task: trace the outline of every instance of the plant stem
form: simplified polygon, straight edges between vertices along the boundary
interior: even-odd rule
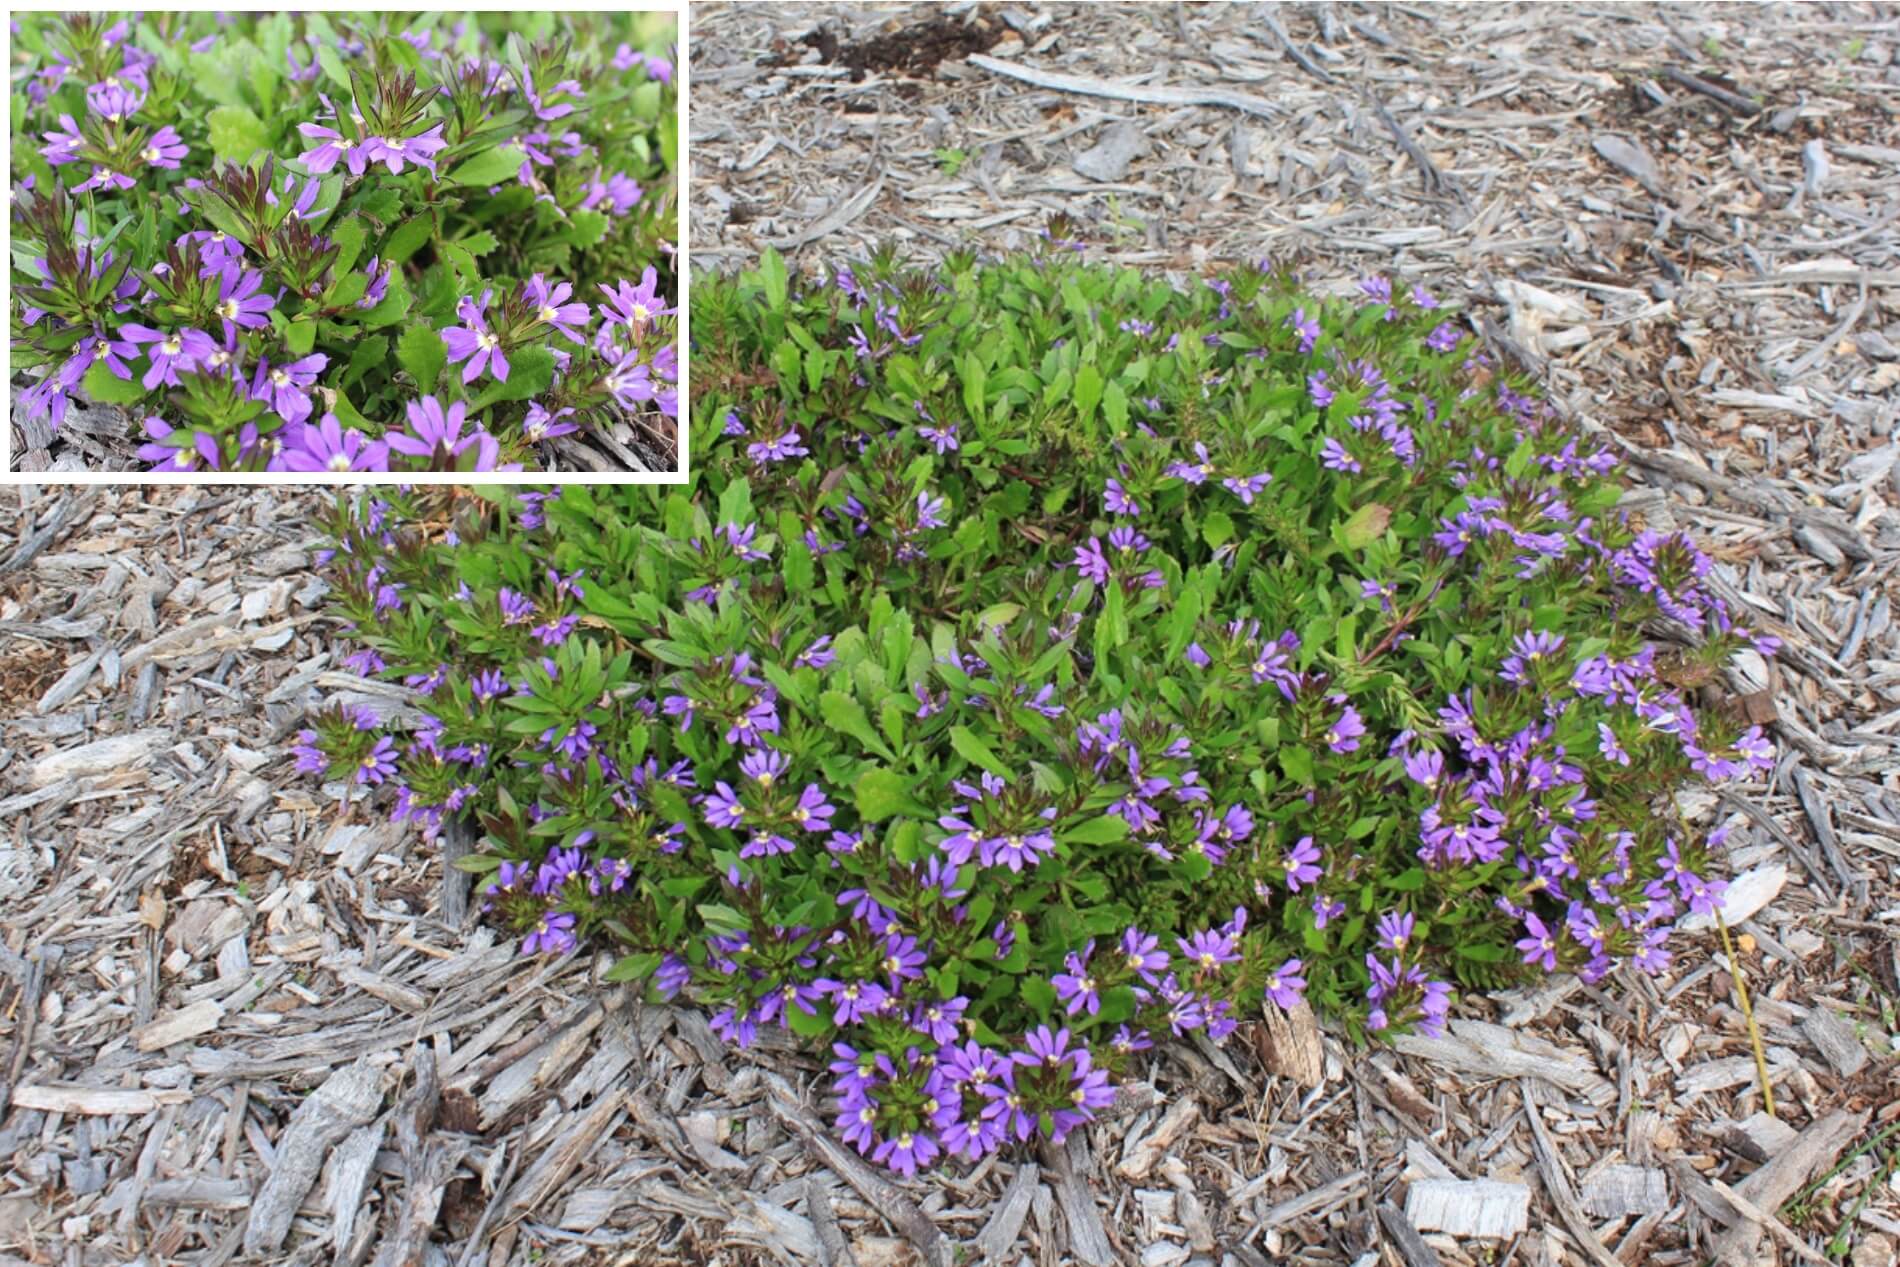
[[[1742,968],[1732,947],[1726,923],[1719,909],[1714,914],[1725,954],[1728,959],[1749,1038],[1759,1083],[1762,1092],[1764,1110],[1772,1117],[1776,1115],[1771,1081],[1768,1072],[1763,1044],[1749,998]]]

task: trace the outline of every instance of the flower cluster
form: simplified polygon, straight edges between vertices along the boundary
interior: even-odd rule
[[[24,411],[57,431],[75,402],[119,407],[129,423],[126,449],[153,470],[341,472],[542,470],[576,460],[562,446],[591,441],[624,459],[670,469],[676,454],[678,355],[674,309],[671,19],[660,15],[540,17],[514,26],[502,14],[415,20],[409,15],[154,15],[142,23],[78,15],[26,15],[14,23],[18,45],[35,66],[14,125],[13,361]]]
[[[740,1045],[777,1026],[831,1051],[836,1130],[867,1156],[905,1173],[1072,1131],[1095,1117],[1153,1049],[1192,1034],[1219,1042],[1263,1008],[1314,1008],[1360,1039],[1442,1028],[1461,994],[1556,973],[1669,972],[1671,929],[1720,903],[1722,835],[1680,820],[1673,794],[1687,782],[1757,776],[1774,758],[1765,736],[1692,690],[1744,646],[1773,653],[1720,597],[1716,565],[1689,540],[1624,520],[1608,458],[1482,356],[1447,304],[1380,278],[1359,303],[1315,302],[1275,275],[1249,269],[1186,292],[1076,260],[1057,232],[1045,253],[981,267],[963,258],[924,278],[879,259],[800,290],[774,256],[752,275],[705,282],[695,482],[685,489],[562,487],[490,503],[423,491],[338,504],[335,601],[354,629],[353,667],[422,691],[425,722],[386,750],[349,715],[323,720],[299,751],[432,833],[455,817],[479,829],[483,901],[530,955],[608,944],[622,953],[610,976],[705,1005],[716,1033]],[[460,348],[477,357],[495,304],[476,297]]]

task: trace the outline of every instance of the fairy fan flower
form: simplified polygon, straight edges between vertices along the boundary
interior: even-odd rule
[[[524,299],[534,311],[536,321],[555,330],[576,344],[585,343],[584,333],[573,327],[588,321],[591,309],[584,303],[567,301],[574,288],[564,281],[550,288],[542,274],[536,273],[524,285],[522,293]]]
[[[217,346],[209,336],[195,329],[184,329],[167,333],[135,323],[128,323],[120,327],[119,333],[132,343],[147,345],[150,364],[141,381],[149,391],[161,384],[179,386],[178,370],[194,371],[211,356]]]
[[[339,472],[387,470],[388,446],[381,440],[370,440],[354,428],[343,429],[334,414],[326,413],[315,426],[307,423],[292,424],[297,436],[295,444],[284,449],[278,457],[285,470],[309,472],[320,471]]]
[[[139,152],[139,157],[150,167],[169,169],[179,169],[182,160],[188,156],[189,148],[171,125],[165,125],[150,137]]]
[[[366,164],[383,163],[392,174],[401,174],[406,163],[413,163],[433,174],[437,173],[433,157],[448,145],[443,136],[443,125],[438,124],[423,133],[406,137],[368,137],[363,148]]]
[[[265,315],[275,306],[276,296],[259,293],[265,279],[260,271],[244,269],[241,264],[230,264],[221,272],[216,310],[229,331],[233,326],[257,330],[269,326],[269,320]],[[328,358],[320,358],[319,370]]]
[[[624,326],[637,338],[658,318],[672,314],[672,310],[667,309],[657,290],[657,271],[651,265],[644,270],[639,287],[623,279],[612,288],[602,284],[599,288],[607,301],[600,310],[604,320]]]
[[[313,408],[309,393],[316,381],[318,373],[328,365],[328,355],[317,353],[287,364],[272,366],[268,359],[260,359],[250,387],[252,398],[268,405],[289,423],[298,424],[307,420]]]
[[[465,296],[456,305],[456,313],[464,322],[464,326],[444,329],[440,332],[448,351],[448,363],[452,365],[467,361],[462,373],[463,383],[471,383],[487,368],[492,367],[496,381],[506,383],[509,372],[509,365],[499,337],[488,328],[485,311],[492,297],[492,290],[484,290],[479,300],[475,301]]]

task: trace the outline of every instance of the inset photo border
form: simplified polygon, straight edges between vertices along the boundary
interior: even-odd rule
[[[640,11],[18,12],[10,15],[9,411],[0,444],[7,479],[83,482],[679,482],[688,468],[679,420],[686,305],[683,6],[659,4]]]

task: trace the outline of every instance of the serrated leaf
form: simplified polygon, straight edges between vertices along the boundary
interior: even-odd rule
[[[223,105],[212,109],[206,117],[208,139],[215,157],[231,163],[244,164],[257,152],[269,147],[269,129],[249,108],[239,105]]]
[[[284,337],[287,348],[293,357],[302,357],[308,355],[313,348],[316,331],[315,322],[298,320],[289,323],[284,330]]]
[[[910,781],[888,768],[873,766],[861,775],[854,786],[854,798],[860,818],[867,823],[880,821],[900,814],[916,817],[927,816],[927,810],[912,796]]]
[[[964,759],[1000,777],[1008,778],[1010,772],[987,742],[966,727],[961,725],[951,727],[949,734],[953,748]]]
[[[96,362],[88,371],[83,380],[86,393],[95,401],[101,403],[127,405],[142,400],[148,393],[137,378],[130,380],[122,380],[112,373],[103,362]]]
[[[391,233],[381,252],[383,258],[397,264],[404,262],[433,235],[435,228],[433,213],[425,212],[409,219]]]
[[[504,183],[515,178],[526,156],[518,146],[505,145],[481,153],[463,162],[443,182],[448,185],[486,187]]]
[[[1376,541],[1384,534],[1392,515],[1390,508],[1378,503],[1370,503],[1361,507],[1337,528],[1337,540],[1349,549],[1362,549]]]
[[[336,50],[328,41],[318,39],[313,41],[316,45],[316,58],[323,72],[337,88],[347,92],[351,89],[350,79]]]
[[[347,387],[353,384],[372,368],[383,363],[388,356],[389,340],[384,336],[378,335],[360,339],[353,348],[350,361],[341,381],[341,386]]]
[[[855,738],[867,749],[893,761],[898,759],[872,725],[866,710],[855,698],[833,688],[822,693],[819,700],[820,715],[827,725]]]
[[[499,402],[525,400],[544,392],[552,382],[555,364],[552,353],[544,347],[530,345],[516,349],[509,357],[509,375],[506,381],[495,383],[484,391],[469,407],[472,414]]]
[[[610,220],[605,214],[587,209],[579,209],[570,213],[568,230],[565,236],[567,243],[578,248],[586,248],[598,244],[605,236]]]
[[[359,255],[367,234],[361,221],[353,218],[345,218],[335,225],[329,234],[332,245],[337,248],[338,254],[331,267],[334,275],[340,278],[350,271]]]
[[[439,332],[425,325],[416,325],[405,331],[397,345],[397,360],[414,380],[420,393],[433,393],[447,358],[447,349]]]
[[[1061,830],[1057,835],[1061,841],[1078,844],[1105,844],[1116,843],[1127,839],[1128,830],[1126,821],[1118,815],[1105,813],[1097,817],[1086,820],[1078,825]]]

